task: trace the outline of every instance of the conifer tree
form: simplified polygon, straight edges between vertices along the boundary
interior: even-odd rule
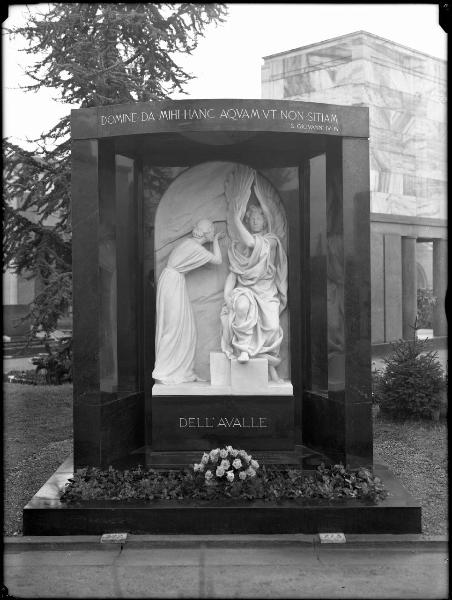
[[[36,62],[25,71],[32,81],[24,88],[34,92],[46,87],[54,90],[56,99],[77,108],[165,99],[178,92],[184,92],[184,86],[192,77],[177,64],[177,53],[192,53],[209,26],[223,22],[228,10],[223,4],[121,3],[59,3],[49,5],[47,12],[30,12],[24,25],[5,31],[12,37],[20,36],[26,43],[25,52],[36,56]],[[48,332],[55,328],[58,319],[71,305],[70,141],[70,123],[68,114],[36,141],[36,150],[32,152],[3,139],[4,163],[4,267],[9,266],[15,273],[39,280],[39,291],[30,307],[32,334],[40,327]]]

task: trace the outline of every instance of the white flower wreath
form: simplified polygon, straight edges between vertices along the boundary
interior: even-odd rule
[[[223,448],[216,448],[203,453],[200,463],[194,463],[193,468],[194,472],[204,473],[204,478],[207,483],[211,483],[215,478],[219,480],[226,480],[231,483],[236,480],[244,481],[248,478],[255,477],[259,466],[258,461],[254,459],[244,449],[236,449],[229,445]]]

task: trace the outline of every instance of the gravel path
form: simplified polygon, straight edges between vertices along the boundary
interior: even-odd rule
[[[377,416],[374,421],[374,461],[386,464],[393,472],[403,485],[421,504],[423,533],[425,537],[448,534],[448,481],[447,458],[447,422],[427,422],[411,421],[396,423]]]

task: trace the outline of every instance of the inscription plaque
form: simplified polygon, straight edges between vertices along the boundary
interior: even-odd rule
[[[316,103],[282,100],[265,100],[213,99],[211,100],[183,100],[137,103],[130,106],[124,105],[113,105],[72,111],[72,138],[79,139],[95,137],[100,138],[121,135],[167,132],[238,131],[267,131],[317,134],[343,136],[368,137],[369,127],[368,109],[364,107],[353,107]]]
[[[163,396],[153,396],[148,405],[148,416],[152,415],[152,446],[154,451],[201,450],[229,444],[245,448],[249,451],[258,450],[292,450],[294,443],[294,396],[261,397],[245,396],[216,396],[203,398],[186,396],[173,397]]]

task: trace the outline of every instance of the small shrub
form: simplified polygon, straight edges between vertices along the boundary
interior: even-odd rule
[[[65,381],[72,382],[72,336],[66,336],[58,340],[56,348],[52,349],[49,343],[45,343],[46,354],[40,354],[31,358],[31,362],[36,366],[36,377],[44,376],[45,383],[58,385]]]
[[[45,343],[46,353],[41,353],[30,358],[29,362],[35,366],[35,370],[11,370],[2,377],[5,382],[38,385],[59,385],[65,382],[72,382],[72,336],[67,336],[58,341],[57,345],[52,349],[48,342]]]
[[[444,373],[436,351],[426,351],[427,340],[420,340],[415,337],[411,340],[400,340],[392,345],[393,354],[384,361],[386,366],[378,386],[378,401],[382,412],[394,418],[418,417],[425,418],[432,418],[439,411],[441,403],[440,393],[444,388],[445,384]]]
[[[431,329],[433,320],[433,309],[437,302],[437,298],[433,294],[433,290],[426,288],[419,288],[417,291],[417,324],[418,328],[422,328]]]

